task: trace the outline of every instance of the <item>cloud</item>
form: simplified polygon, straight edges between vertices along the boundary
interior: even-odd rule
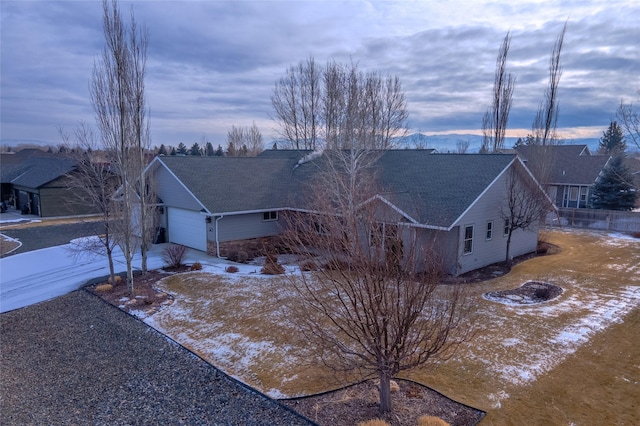
[[[342,2],[226,1],[204,2],[150,1],[120,2],[123,18],[128,19],[131,6],[138,22],[147,26],[150,35],[147,87],[154,144],[194,143],[205,134],[216,144],[223,143],[230,125],[246,126],[256,121],[268,142],[274,136],[270,100],[274,84],[289,66],[312,56],[322,65],[331,58],[340,62],[354,61],[363,70],[399,75],[407,95],[412,131],[433,132],[464,129],[478,131],[491,95],[497,52],[506,31],[511,31],[512,40],[508,68],[518,77],[509,128],[528,129],[546,89],[550,50],[566,20],[568,25],[562,57],[563,75],[560,85],[560,128],[580,127],[582,133],[591,125],[596,138],[609,123],[622,97],[633,98],[640,85],[638,80],[640,28],[636,21],[640,8],[635,2],[614,1],[605,5],[595,1],[563,2],[531,1],[505,4],[501,2],[394,2],[356,1]],[[93,65],[103,47],[101,2],[2,2],[2,140],[33,139],[57,143],[57,125],[72,128],[79,120],[94,121],[87,89]]]

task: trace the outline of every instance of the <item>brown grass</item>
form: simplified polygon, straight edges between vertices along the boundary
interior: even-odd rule
[[[483,283],[470,285],[470,291],[477,301],[481,333],[451,359],[438,365],[438,369],[424,368],[406,373],[406,377],[434,388],[452,398],[489,412],[481,424],[640,424],[640,411],[636,402],[640,400],[640,347],[637,343],[640,318],[638,303],[621,317],[616,313],[625,292],[640,292],[640,248],[637,241],[631,240],[610,244],[605,236],[583,232],[549,231],[544,238],[563,249],[557,254],[533,259],[516,266],[508,275]],[[285,280],[278,277],[219,276],[187,273],[164,279],[158,285],[176,297],[174,304],[151,317],[151,324],[157,326],[226,372],[265,392],[295,396],[330,390],[350,382],[315,363],[314,351],[297,332],[293,324],[284,320],[279,308],[285,298],[293,296]],[[520,307],[496,304],[482,298],[482,293],[516,288],[526,281],[546,281],[560,286],[565,290],[559,298],[541,305]],[[567,343],[554,341],[557,336],[593,319],[612,314],[616,322],[606,324],[607,328],[587,333],[584,342],[568,352],[561,351]],[[536,369],[541,359],[550,364]],[[594,313],[596,308],[609,310],[601,314]]]
[[[373,419],[368,421],[360,422],[359,421],[358,426],[389,426],[389,423],[381,419]]]
[[[421,416],[418,420],[418,426],[449,426],[449,423],[437,417],[431,416]]]

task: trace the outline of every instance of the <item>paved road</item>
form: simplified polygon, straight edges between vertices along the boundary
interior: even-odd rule
[[[95,222],[90,222],[28,227],[30,228],[14,229],[7,227],[2,229],[1,233],[15,239],[19,240],[22,244],[18,249],[2,257],[14,255],[40,249],[67,244],[74,239],[86,236],[97,235],[103,232],[104,226],[100,221]]]

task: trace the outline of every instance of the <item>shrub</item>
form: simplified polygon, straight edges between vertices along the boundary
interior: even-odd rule
[[[116,275],[114,279],[115,283],[115,285],[117,285],[122,282],[122,277],[117,275]],[[112,280],[110,276],[107,281],[108,284],[112,284]]]
[[[239,268],[235,266],[231,265],[225,268],[225,271],[229,273],[235,273],[239,272]]]
[[[264,265],[261,271],[262,274],[271,275],[276,275],[283,274],[285,271],[284,267],[278,263],[277,255],[272,253],[266,256]]]
[[[438,417],[425,415],[426,416],[421,416],[418,420],[418,426],[449,426],[449,423]]]
[[[240,250],[238,251],[232,251],[228,254],[227,259],[234,262],[241,263],[245,263],[249,260],[249,256],[246,251]]]
[[[190,270],[193,271],[198,271],[203,269],[202,264],[199,262],[197,261],[191,265]]]
[[[631,236],[635,238],[640,238],[640,231],[635,231],[637,232],[631,232]]]
[[[114,287],[110,284],[103,284],[95,287],[95,290],[98,292],[107,292],[112,290],[113,288]]]
[[[368,421],[360,422],[359,421],[358,426],[391,426],[387,422],[381,419],[373,419]]]
[[[181,245],[172,244],[166,247],[163,252],[162,257],[163,261],[170,267],[178,267],[182,266],[186,252],[186,247]]]
[[[401,391],[400,390],[400,388],[397,382],[393,380],[391,380],[390,383],[390,390],[392,393]]]
[[[550,298],[551,294],[550,293],[550,289],[547,287],[541,287],[535,289],[535,298],[542,300],[546,300]]]

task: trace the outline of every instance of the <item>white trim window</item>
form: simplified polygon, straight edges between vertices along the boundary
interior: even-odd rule
[[[504,230],[503,234],[504,236],[508,236],[510,227],[510,223],[509,219],[505,219],[504,224]]]
[[[467,225],[464,229],[463,252],[463,254],[468,254],[472,253],[473,249],[473,238],[474,226],[472,225]]]
[[[263,221],[277,221],[278,219],[278,212],[276,211],[269,211],[263,213]]]
[[[486,233],[486,239],[487,241],[492,240],[493,228],[493,221],[489,221],[487,222]]]

